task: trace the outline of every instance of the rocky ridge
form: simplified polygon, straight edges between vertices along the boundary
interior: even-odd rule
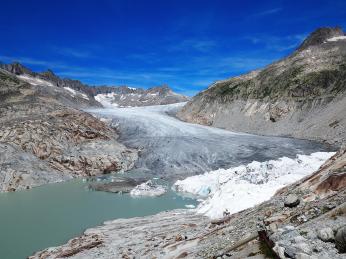
[[[197,95],[190,101],[186,105],[177,116],[183,120],[232,130],[266,135],[287,136],[328,142],[339,146],[345,141],[346,131],[346,87],[346,37],[340,28],[321,28],[312,33],[301,45],[296,51],[287,57],[259,70],[254,71],[244,75],[217,82]]]
[[[77,108],[93,106],[93,107],[112,106],[119,107],[161,105],[188,101],[188,97],[173,92],[169,86],[165,85],[154,87],[148,89],[136,88],[125,86],[90,86],[79,81],[67,78],[61,78],[55,74],[52,70],[48,69],[49,70],[40,73],[34,72],[17,62],[10,64],[0,64],[0,68],[1,68],[15,75],[21,79],[31,84],[56,86],[60,90],[58,94],[73,100],[69,102],[69,105]]]
[[[187,97],[176,93],[166,85],[156,87],[150,88],[146,90],[139,88],[133,88],[124,86],[120,87],[97,87],[92,90],[95,92],[95,99],[107,107],[131,107],[140,106],[163,105],[189,101]]]
[[[88,176],[126,170],[132,167],[134,162],[137,158],[137,152],[127,148],[117,142],[117,134],[114,129],[89,114],[75,108],[76,106],[89,107],[99,103],[80,93],[70,94],[68,90],[54,85],[48,81],[26,76],[22,78],[0,68],[0,163],[0,191],[14,191],[22,189],[26,189],[46,183],[61,181],[75,177]],[[16,67],[13,71],[18,72]]]

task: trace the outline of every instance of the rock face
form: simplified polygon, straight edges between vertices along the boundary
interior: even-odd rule
[[[73,177],[88,176],[126,170],[132,167],[138,153],[127,148],[116,141],[117,135],[115,131],[104,123],[90,115],[77,109],[73,108],[79,104],[83,107],[93,105],[94,101],[90,99],[85,99],[82,93],[71,96],[66,89],[54,85],[47,81],[27,76],[23,77],[12,74],[0,68],[0,151],[1,155],[0,162],[0,191],[12,191],[29,188],[46,183],[65,180]],[[20,74],[22,70],[18,68],[12,68]]]
[[[0,142],[0,192],[14,191],[26,189],[48,183],[57,182],[70,179],[73,177],[53,169],[45,162],[33,155],[24,151],[17,146],[8,143]]]
[[[150,88],[146,90],[139,88],[133,88],[124,86],[120,87],[97,87],[93,88],[95,99],[107,107],[129,107],[142,106],[161,105],[170,104],[189,101],[187,97],[176,93],[171,90],[166,84],[162,86]]]
[[[336,247],[340,253],[346,253],[346,226],[344,226],[337,230],[337,232],[335,238]]]
[[[262,69],[240,76],[217,82],[197,95],[189,102],[185,106],[177,116],[182,119],[191,122],[209,125],[236,131],[244,131],[257,134],[289,136],[322,141],[341,145],[345,139],[346,118],[343,114],[346,114],[346,37],[340,28],[321,28],[312,33],[293,54]]]

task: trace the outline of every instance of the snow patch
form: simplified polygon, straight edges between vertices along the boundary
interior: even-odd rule
[[[346,40],[346,36],[337,36],[327,39],[328,42],[335,42],[341,40]]]
[[[228,169],[221,169],[205,173],[200,175],[189,177],[184,180],[177,181],[172,188],[178,192],[189,193],[206,199],[198,205],[197,212],[208,216],[212,218],[217,218],[222,217],[223,213],[227,208],[230,213],[234,213],[246,209],[269,199],[274,195],[277,190],[302,178],[314,172],[328,159],[336,153],[333,152],[317,152],[310,155],[297,155],[295,159],[284,157],[277,160],[272,160],[264,162],[259,162],[255,161],[247,165],[243,165]]]
[[[118,107],[118,105],[117,103],[113,103],[114,97],[117,95],[113,92],[105,94],[99,94],[94,97],[96,101],[100,102],[103,106],[107,108]]]
[[[73,89],[69,87],[65,87],[63,88],[69,92],[74,96],[76,95],[76,91]]]
[[[80,93],[81,97],[87,100],[89,100],[89,98],[86,94],[82,93]]]
[[[54,86],[51,82],[41,79],[37,78],[27,75],[18,75],[17,77],[22,80],[32,85],[39,86],[49,86],[53,87]]]
[[[159,196],[163,195],[166,191],[166,189],[164,186],[155,184],[150,180],[146,182],[136,186],[135,188],[131,190],[130,195],[133,196]]]
[[[89,97],[84,93],[79,92],[69,87],[64,87],[64,89],[68,91],[73,97],[78,96],[78,95],[84,99],[89,100]]]

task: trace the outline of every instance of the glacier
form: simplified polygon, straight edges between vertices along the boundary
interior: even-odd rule
[[[314,172],[328,159],[336,153],[332,152],[316,152],[309,155],[298,155],[294,158],[283,157],[276,160],[271,160],[263,162],[254,161],[246,165],[242,165],[226,169],[220,169],[212,171],[199,175],[189,177],[183,180],[176,181],[172,188],[178,192],[192,194],[198,197],[203,197],[206,199],[200,203],[197,208],[197,213],[203,214],[212,218],[219,218],[223,216],[223,212],[227,209],[231,213],[235,213],[258,204],[267,200],[274,195],[277,190],[302,178]]]

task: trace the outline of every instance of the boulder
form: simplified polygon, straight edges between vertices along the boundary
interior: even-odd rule
[[[317,234],[318,238],[323,241],[326,242],[330,242],[334,241],[334,234],[332,229],[328,227],[326,228],[320,229]]]
[[[287,207],[291,208],[297,206],[300,202],[300,201],[297,195],[293,194],[289,194],[286,198],[284,202],[284,206]]]

